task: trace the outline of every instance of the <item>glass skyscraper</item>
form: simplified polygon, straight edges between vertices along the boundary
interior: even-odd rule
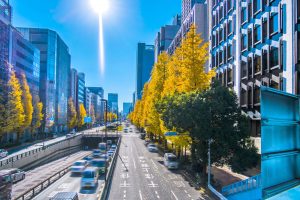
[[[110,112],[112,112],[118,114],[118,94],[116,93],[108,93],[108,104]]]

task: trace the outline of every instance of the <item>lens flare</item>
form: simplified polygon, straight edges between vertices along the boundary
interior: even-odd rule
[[[103,75],[105,70],[105,59],[104,44],[103,23],[102,17],[103,16],[99,15],[99,62],[101,75]]]
[[[91,5],[95,12],[96,12],[100,15],[102,15],[106,12],[107,12],[109,8],[109,4],[108,0],[90,0]]]

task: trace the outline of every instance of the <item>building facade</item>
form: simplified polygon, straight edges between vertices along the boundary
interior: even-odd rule
[[[97,122],[104,121],[105,105],[105,103],[101,100],[104,99],[104,89],[101,87],[86,87],[86,92],[88,91],[88,93],[86,93],[86,100],[85,98],[86,105],[87,106],[90,100],[90,104],[88,109],[91,110],[91,107],[93,107],[95,112],[95,115]],[[88,108],[86,106],[86,109]]]
[[[136,96],[137,100],[141,99],[142,95],[142,92],[144,85],[150,78],[151,73],[153,65],[154,65],[154,45],[147,45],[144,43],[138,43],[137,50],[137,64],[136,73],[137,71],[136,78]]]
[[[269,0],[244,0],[240,1],[228,0],[209,0],[210,26],[210,37],[211,41],[210,50],[210,62],[209,66],[217,70],[217,78],[225,86],[232,87],[239,97],[240,104],[242,111],[250,117],[251,132],[253,136],[260,137],[260,86],[262,85],[278,89],[289,93],[298,94],[300,85],[298,68],[299,64],[299,1]]]
[[[116,93],[108,93],[108,101],[109,111],[114,113],[117,114],[118,114],[119,110],[118,109],[118,94]]]
[[[48,29],[30,28],[18,28],[18,29],[26,39],[27,39],[40,50],[40,98],[43,103],[44,122],[43,124],[46,132],[54,131],[55,132],[59,132],[67,130],[67,103],[69,95],[69,81],[71,57],[69,53],[68,47],[65,43],[56,32]]]
[[[77,97],[78,105],[81,104],[85,105],[84,104],[85,92],[85,74],[83,73],[78,73],[78,79],[77,77],[78,83],[78,87],[77,85],[78,90]]]
[[[126,117],[127,117],[130,112],[132,111],[133,107],[132,103],[127,102],[123,102],[123,116]]]
[[[70,81],[69,86],[70,84],[69,91],[70,98],[72,98],[74,106],[76,107],[78,105],[77,100],[77,98],[78,94],[77,96],[78,91],[77,87],[78,85],[77,74],[77,70],[73,68],[72,68],[70,72]]]

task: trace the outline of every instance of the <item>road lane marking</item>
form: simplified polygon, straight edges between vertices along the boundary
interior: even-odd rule
[[[140,189],[139,192],[140,200],[143,200],[142,194]]]
[[[188,196],[189,197],[191,198],[191,195],[189,193]]]
[[[158,199],[161,197],[159,196],[157,191],[155,191],[155,193]]]
[[[134,167],[136,170],[136,164],[134,158],[133,161]]]
[[[154,161],[151,159],[151,161],[156,169],[158,169],[158,168]]]
[[[189,193],[185,190],[184,191],[185,193]]]
[[[154,187],[152,188],[158,187],[158,184],[155,184],[152,180],[150,184],[147,185],[150,187]]]
[[[176,200],[178,200],[178,199],[174,192],[171,190],[172,195],[174,196]]]

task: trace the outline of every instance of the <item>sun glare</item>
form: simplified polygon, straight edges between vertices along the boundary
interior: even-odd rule
[[[91,5],[95,12],[96,12],[100,15],[102,15],[108,11],[109,7],[109,1],[107,0],[90,0]]]

